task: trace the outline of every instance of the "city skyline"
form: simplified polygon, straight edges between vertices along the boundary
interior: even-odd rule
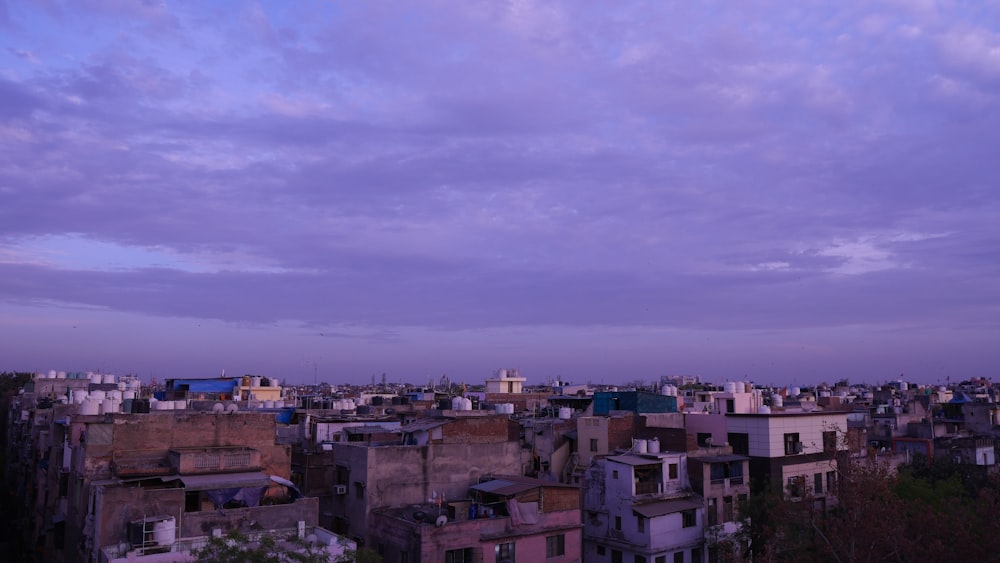
[[[293,382],[368,382],[372,376],[414,382],[446,374],[454,381],[481,381],[499,367],[518,367],[531,385],[553,379],[612,384],[679,374],[780,385],[908,379],[929,383],[995,376],[1000,355],[1000,192],[994,147],[1000,145],[1000,11],[988,4],[897,1],[824,4],[626,2],[610,7],[557,2],[184,3],[95,0],[80,3],[0,1],[0,354],[6,370],[98,370],[157,378],[261,374]]]

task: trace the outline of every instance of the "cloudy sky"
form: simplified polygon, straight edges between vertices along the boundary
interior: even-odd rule
[[[906,379],[924,382],[998,374],[1000,340],[1000,4],[984,0],[681,2],[430,1],[188,2],[144,0],[0,0],[0,369],[126,372],[162,378],[258,373],[299,381],[424,381],[430,376],[478,383],[498,367],[518,367],[531,384],[552,379],[614,383],[681,373],[773,384]]]

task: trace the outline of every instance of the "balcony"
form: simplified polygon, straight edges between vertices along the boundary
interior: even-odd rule
[[[740,486],[744,484],[744,476],[735,476],[735,477],[716,479],[711,479],[710,484],[712,489],[716,489],[729,488],[735,486]]]
[[[243,472],[261,469],[261,453],[255,449],[242,447],[198,448],[169,450],[170,466],[179,474],[188,475],[227,472]]]

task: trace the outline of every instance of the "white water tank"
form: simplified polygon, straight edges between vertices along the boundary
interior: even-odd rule
[[[116,382],[116,376],[112,374],[105,374],[102,378],[102,383],[105,384],[115,384]]]
[[[789,393],[792,397],[797,397],[801,395],[801,391],[799,387],[798,386],[794,386],[790,388]]]
[[[654,437],[648,441],[648,446],[647,448],[649,453],[660,453],[660,443],[658,438]]]
[[[758,409],[758,413],[761,414],[769,414],[771,413],[771,409],[769,406],[765,405],[761,405]]]
[[[724,392],[727,393],[735,393],[736,391],[736,383],[734,382],[725,382],[724,385]]]
[[[57,371],[55,370],[49,370],[47,378],[50,379],[56,379],[57,377]]]
[[[569,407],[561,407],[559,410],[559,419],[566,420],[571,419],[572,415],[573,409]]]
[[[275,406],[275,402],[272,400],[267,400],[263,401],[263,408],[268,409],[273,409]]]
[[[66,379],[67,375],[68,374],[64,371],[58,371],[57,374],[56,378],[59,379]]]
[[[102,401],[90,398],[86,398],[81,402],[79,410],[79,414],[84,415],[95,415],[100,414],[100,412]]]
[[[89,378],[91,382],[91,383],[95,383],[99,384],[102,383],[102,377],[100,374],[96,373],[88,372]]]
[[[473,410],[472,409],[472,400],[468,398],[463,398],[463,406],[462,410],[469,411]]]
[[[647,453],[648,445],[647,440],[643,439],[635,439],[634,442],[634,448],[637,453]]]
[[[174,544],[176,537],[176,531],[175,518],[171,517],[155,523],[153,529],[153,539],[156,544],[160,546],[165,546]]]
[[[774,394],[776,395],[772,395],[772,400],[771,398],[772,406],[775,407],[783,407],[783,397],[778,394]]]
[[[251,386],[254,387],[259,387],[261,386],[262,378],[261,376],[252,376],[251,379]]]
[[[136,392],[131,390],[121,391],[121,397],[123,400],[130,399],[135,399],[136,397]]]
[[[225,405],[221,403],[215,403],[212,408],[212,412],[215,413],[223,413],[225,409]]]
[[[452,398],[451,402],[451,406],[452,410],[462,410],[464,402],[462,397],[457,396]]]
[[[89,392],[89,397],[98,400],[102,401],[107,398],[106,392],[102,390],[95,390]]]

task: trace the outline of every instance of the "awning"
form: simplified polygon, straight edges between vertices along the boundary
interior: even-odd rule
[[[184,485],[186,490],[195,491],[232,488],[261,487],[269,485],[271,481],[267,475],[262,472],[246,472],[242,473],[211,474],[179,476]]]
[[[493,479],[493,480],[473,485],[471,489],[502,496],[511,496],[534,489],[538,488],[540,484],[535,484],[509,481],[504,479]]]
[[[679,512],[685,510],[697,508],[704,506],[702,500],[686,499],[676,499],[633,505],[633,512],[648,518]]]

